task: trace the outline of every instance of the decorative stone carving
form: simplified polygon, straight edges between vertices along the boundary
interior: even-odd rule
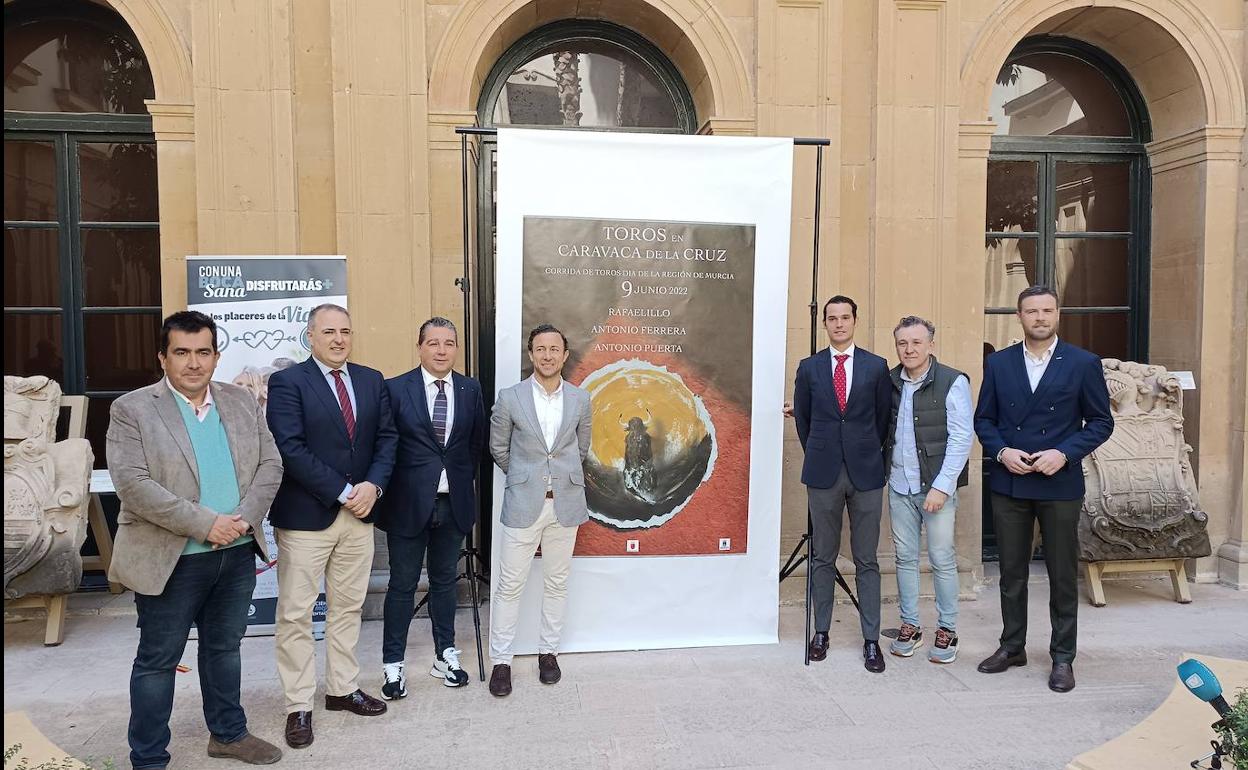
[[[1109,440],[1082,461],[1087,487],[1080,520],[1081,560],[1090,561],[1207,557],[1211,552],[1206,515],[1199,507],[1197,489],[1189,458],[1192,448],[1183,438],[1182,391],[1178,379],[1163,367],[1103,358],[1103,367],[1116,426]]]
[[[4,564],[3,583],[5,598],[17,598],[30,594],[54,595],[70,593],[78,589],[82,572],[80,549],[88,529],[88,488],[94,455],[87,439],[75,438],[55,443],[55,431],[62,393],[57,383],[43,376],[25,378],[4,376]]]

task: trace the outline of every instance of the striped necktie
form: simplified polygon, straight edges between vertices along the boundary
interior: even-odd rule
[[[435,397],[432,418],[435,436],[440,444],[444,446],[446,442],[448,404],[445,389],[446,381],[438,378],[435,382],[439,390]]]

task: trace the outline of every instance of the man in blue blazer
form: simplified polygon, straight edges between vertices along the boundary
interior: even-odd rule
[[[886,666],[878,643],[880,627],[880,576],[877,555],[885,474],[883,451],[892,405],[892,385],[886,360],[853,343],[858,307],[851,298],[837,294],[824,305],[824,325],[832,345],[800,363],[797,371],[793,407],[798,436],[805,453],[801,482],[807,486],[812,529],[810,566],[813,594],[815,633],[809,644],[810,660],[826,659],[835,585],[835,563],[840,547],[844,511],[848,509],[856,584],[858,592],[865,669],[879,674]]]
[[[388,700],[406,697],[405,653],[422,563],[428,558],[429,608],[435,653],[430,675],[441,679],[446,687],[462,687],[470,682],[455,647],[456,576],[460,550],[478,515],[474,485],[483,457],[488,427],[479,382],[452,372],[459,349],[455,325],[446,318],[433,317],[421,325],[418,337],[419,367],[387,382],[399,440],[394,473],[385,500],[378,505],[376,526],[386,532],[391,576],[384,604],[382,697]]]
[[[1000,557],[1000,586],[1003,626],[999,649],[977,667],[982,673],[999,673],[1026,664],[1027,586],[1035,520],[1039,520],[1050,587],[1051,655],[1053,663],[1048,686],[1056,692],[1067,692],[1075,687],[1072,663],[1076,653],[1078,522],[1085,489],[1081,460],[1109,438],[1114,427],[1100,357],[1058,339],[1059,306],[1056,292],[1047,286],[1032,286],[1019,295],[1017,309],[1025,340],[988,356],[974,424],[988,464],[992,507]]]
[[[313,740],[311,713],[316,684],[311,614],[323,579],[328,603],[326,619],[326,710],[345,710],[368,717],[386,712],[385,703],[364,693],[358,686],[359,667],[355,653],[374,552],[372,508],[389,482],[394,463],[397,440],[384,376],[376,370],[347,361],[352,347],[351,321],[346,309],[328,303],[313,309],[307,322],[312,356],[304,363],[273,373],[268,386],[267,420],[284,464],[285,476],[269,511],[278,546],[278,596],[275,633],[278,671],[286,695],[286,741],[293,748],[307,747]]]

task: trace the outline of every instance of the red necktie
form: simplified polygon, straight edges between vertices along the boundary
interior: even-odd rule
[[[845,368],[845,360],[850,356],[847,354],[837,354],[835,357],[837,362],[834,372],[834,387],[839,407],[842,412],[845,411],[847,403],[847,376]]]
[[[354,442],[356,423],[349,395],[342,379],[342,371],[335,369],[330,371],[334,378],[336,391],[349,439]],[[842,384],[844,379],[842,374]]]

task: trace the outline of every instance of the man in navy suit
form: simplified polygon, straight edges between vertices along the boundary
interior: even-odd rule
[[[459,555],[466,536],[471,532],[477,513],[475,482],[483,455],[488,426],[479,382],[452,372],[458,351],[456,326],[446,318],[433,317],[420,326],[418,340],[420,367],[387,382],[399,440],[395,468],[386,500],[378,505],[376,526],[387,533],[390,579],[384,605],[382,698],[391,700],[405,697],[405,653],[422,563],[428,557],[429,607],[435,654],[431,675],[442,679],[446,687],[462,687],[470,680],[461,667],[455,643],[456,578]]]
[[[853,344],[858,305],[850,298],[837,294],[824,305],[824,324],[832,346],[802,361],[797,369],[793,407],[798,436],[805,453],[801,482],[807,486],[812,529],[810,566],[813,588],[815,633],[809,644],[810,659],[817,661],[826,658],[835,587],[835,562],[840,549],[843,513],[848,508],[851,536],[851,549],[856,571],[865,669],[879,674],[886,666],[878,643],[880,627],[880,577],[877,555],[885,474],[883,451],[892,402],[892,385],[886,360]]]
[[[323,578],[328,605],[326,619],[326,710],[345,710],[368,717],[386,712],[385,703],[364,693],[358,686],[359,667],[355,652],[374,551],[372,508],[389,481],[394,464],[397,440],[384,376],[376,370],[347,361],[352,347],[351,321],[346,309],[329,303],[313,309],[307,322],[312,356],[304,363],[272,373],[268,388],[267,420],[285,466],[285,476],[269,511],[278,546],[278,597],[275,635],[278,671],[286,695],[286,741],[293,749],[309,746],[313,739],[311,712],[316,685],[312,625],[312,612]]]
[[[1057,338],[1059,311],[1057,294],[1049,287],[1033,286],[1019,294],[1017,309],[1025,340],[988,356],[974,424],[988,464],[992,509],[1000,556],[1000,585],[1003,625],[999,649],[977,667],[982,673],[999,673],[1026,664],[1027,584],[1033,545],[1034,522],[1039,519],[1050,589],[1051,655],[1053,663],[1048,685],[1055,692],[1067,692],[1075,687],[1072,663],[1076,653],[1078,522],[1085,489],[1081,460],[1109,438],[1114,427],[1100,357]]]

